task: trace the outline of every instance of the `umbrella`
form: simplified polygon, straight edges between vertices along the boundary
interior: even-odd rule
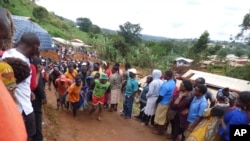
[[[15,42],[19,40],[23,34],[23,33],[28,32],[32,32],[36,34],[40,40],[40,49],[43,50],[52,50],[54,49],[52,45],[53,42],[52,41],[51,37],[48,32],[41,27],[37,24],[28,19],[26,18],[28,17],[16,16],[13,15],[12,17],[16,30],[15,35],[14,33],[14,38]]]

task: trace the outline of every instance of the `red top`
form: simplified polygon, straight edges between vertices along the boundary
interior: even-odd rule
[[[178,87],[175,87],[174,91],[173,96],[176,96],[177,95],[179,90]]]
[[[108,70],[105,70],[105,72],[108,76],[109,78],[112,74],[112,71],[110,69],[106,69]]]
[[[31,81],[30,85],[31,91],[34,91],[35,90],[37,86],[36,77],[37,73],[36,68],[33,64],[30,64],[30,68],[32,72],[31,75]]]

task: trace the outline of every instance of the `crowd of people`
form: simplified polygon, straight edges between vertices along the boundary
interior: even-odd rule
[[[0,110],[1,114],[0,119],[1,123],[0,128],[0,140],[19,141],[43,141],[42,126],[42,105],[46,103],[45,85],[48,85],[48,90],[55,93],[56,99],[57,110],[71,110],[73,117],[77,117],[78,110],[86,109],[90,104],[89,114],[94,118],[94,113],[98,109],[96,120],[102,121],[102,112],[104,107],[110,112],[118,111],[118,104],[121,99],[123,103],[121,114],[123,118],[128,120],[132,118],[133,109],[135,97],[140,96],[140,113],[134,117],[140,121],[143,126],[148,126],[152,125],[154,127],[152,133],[161,135],[165,134],[170,125],[171,132],[166,135],[168,139],[174,141],[178,140],[197,141],[203,141],[207,140],[216,141],[230,141],[230,125],[236,124],[245,125],[249,124],[250,116],[250,91],[244,91],[237,93],[230,91],[230,88],[219,89],[215,97],[210,91],[205,84],[205,78],[199,77],[194,82],[184,79],[178,87],[173,73],[170,69],[163,72],[157,69],[153,69],[152,73],[148,76],[145,84],[140,84],[136,76],[138,71],[128,63],[125,64],[125,70],[121,70],[119,62],[111,66],[106,61],[94,62],[86,60],[75,60],[73,55],[69,61],[62,58],[59,62],[41,57],[39,53],[40,42],[38,37],[33,33],[28,32],[23,34],[19,41],[13,46],[13,42],[14,28],[10,13],[5,9],[0,7],[0,47],[1,51],[0,72],[0,86],[1,90],[0,99]]]
[[[181,80],[180,86],[176,86],[175,80],[171,71],[166,71],[162,76],[160,70],[155,70],[147,77],[146,82],[140,92],[140,113],[135,118],[139,119],[143,126],[153,125],[156,129],[153,133],[162,135],[167,134],[167,139],[174,141],[178,140],[187,141],[230,141],[230,125],[248,125],[250,118],[249,112],[250,110],[250,91],[244,91],[237,93],[230,91],[230,88],[223,88],[218,90],[216,97],[212,94],[205,84],[205,78],[200,77],[193,81],[187,79]]]

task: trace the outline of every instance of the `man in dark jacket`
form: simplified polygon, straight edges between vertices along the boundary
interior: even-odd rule
[[[43,140],[42,127],[42,104],[45,104],[46,102],[46,97],[44,89],[45,89],[45,85],[43,80],[42,75],[41,73],[42,69],[41,61],[39,57],[33,57],[31,61],[32,64],[36,67],[37,75],[36,77],[38,81],[37,82],[37,86],[33,91],[34,95],[35,93],[35,98],[36,99],[32,100],[32,104],[34,111],[35,115],[36,129],[36,134],[32,136],[32,140],[35,141],[41,141]]]

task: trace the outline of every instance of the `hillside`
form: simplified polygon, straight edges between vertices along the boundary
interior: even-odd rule
[[[29,0],[0,0],[0,5],[6,8],[14,15],[16,15],[30,17],[42,27],[47,30],[50,34],[52,36],[61,37],[67,39],[77,38],[82,40],[86,42],[87,44],[89,39],[88,38],[87,33],[81,31],[76,27],[74,23],[60,16],[58,16],[53,13],[49,13],[47,18],[43,20],[36,19],[32,14],[34,8],[39,7],[35,3]]]

